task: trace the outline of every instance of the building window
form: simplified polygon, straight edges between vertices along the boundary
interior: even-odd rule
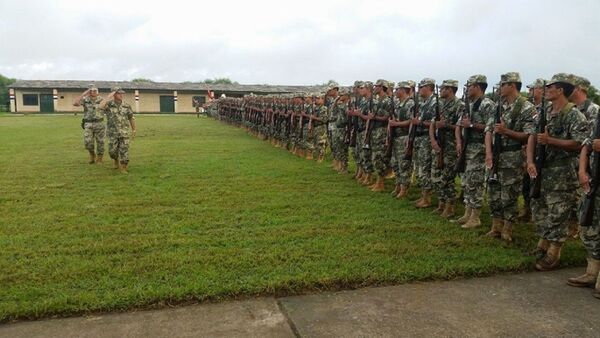
[[[199,107],[206,103],[206,97],[204,96],[193,96],[193,100],[192,103],[193,107]]]
[[[39,105],[39,98],[38,94],[23,94],[23,105],[26,106],[35,106]]]

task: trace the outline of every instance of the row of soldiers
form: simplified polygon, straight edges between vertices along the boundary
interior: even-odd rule
[[[479,74],[471,76],[466,83],[462,99],[457,96],[459,86],[457,80],[444,80],[438,88],[434,79],[424,78],[418,83],[408,80],[395,83],[381,79],[374,82],[357,80],[349,90],[332,83],[325,93],[319,93],[220,99],[217,103],[218,118],[242,126],[254,134],[307,159],[323,160],[327,145],[331,150],[334,168],[341,173],[347,172],[350,152],[356,165],[355,179],[375,192],[385,190],[385,177],[395,177],[394,198],[406,198],[414,178],[421,191],[421,197],[414,203],[417,208],[431,207],[433,193],[437,193],[438,205],[434,212],[466,229],[481,227],[481,210],[486,190],[492,222],[488,236],[512,242],[514,225],[517,219],[517,199],[522,192],[526,199],[526,207],[531,209],[539,240],[534,252],[536,256],[536,269],[543,271],[555,269],[559,263],[562,246],[569,236],[569,225],[578,222],[582,225],[580,235],[588,253],[588,266],[585,274],[569,279],[568,285],[596,287],[595,296],[600,297],[600,203],[597,192],[599,167],[600,138],[598,106],[586,97],[591,83],[583,77],[563,73],[555,74],[549,82],[539,78],[529,85],[529,99],[521,94],[522,81],[519,72],[509,72],[502,75],[491,95],[486,93],[488,82],[486,76]],[[454,220],[457,195],[455,179],[459,176],[465,213]],[[590,153],[595,160],[590,166]]]

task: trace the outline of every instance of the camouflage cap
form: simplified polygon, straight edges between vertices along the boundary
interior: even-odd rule
[[[373,82],[369,81],[364,81],[364,87],[373,87]]]
[[[487,77],[484,75],[480,74],[477,74],[470,76],[468,80],[467,81],[467,85],[480,84],[487,84]]]
[[[433,85],[435,85],[435,80],[430,78],[424,78],[419,82],[418,87],[420,88],[424,86]]]
[[[509,83],[522,83],[520,75],[518,72],[508,72],[506,73],[501,75],[501,77],[500,84]]]
[[[451,87],[458,88],[458,82],[457,80],[447,79],[449,80],[444,80],[441,85],[441,87]]]
[[[539,78],[537,79],[530,84],[526,86],[528,87],[526,88],[543,88],[546,81],[546,80],[542,78]]]
[[[389,82],[386,80],[382,79],[378,79],[375,84],[375,86],[382,86],[387,88],[388,86],[389,88]]]
[[[98,91],[98,89],[95,84],[89,84],[88,89],[91,91]]]
[[[333,81],[330,81],[332,82],[328,84],[327,89],[328,91],[331,90],[338,88],[339,90],[339,84],[337,82]]]
[[[587,91],[589,88],[591,84],[589,80],[588,79],[584,77],[571,74],[572,78],[572,82],[574,85],[579,87]]]
[[[351,93],[349,89],[347,88],[341,88],[339,92],[338,93],[340,97],[343,96],[349,96]]]
[[[363,87],[364,85],[364,81],[362,81],[358,80],[354,82],[354,87],[359,88],[359,87]]]
[[[399,81],[397,85],[396,84],[396,88],[414,88],[415,86],[416,85],[414,81],[410,80],[407,80],[403,81]]]
[[[551,79],[546,85],[547,86],[554,85],[552,84],[559,83],[565,83],[569,84],[574,85],[572,76],[568,74],[564,73],[558,73],[554,75],[553,75]]]
[[[116,86],[111,88],[111,91],[116,93],[120,93],[122,94],[126,92],[120,87]]]

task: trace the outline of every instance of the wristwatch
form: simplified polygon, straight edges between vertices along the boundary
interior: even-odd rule
[[[471,123],[469,126],[469,128],[473,128],[475,126]]]

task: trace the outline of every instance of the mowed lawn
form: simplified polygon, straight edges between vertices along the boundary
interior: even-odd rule
[[[482,236],[489,228],[489,218],[485,218],[485,227],[469,231],[412,207],[412,202],[393,200],[388,193],[374,193],[357,184],[348,176],[338,175],[328,165],[302,159],[251,136],[244,131],[211,119],[192,116],[137,116],[138,137],[132,142],[130,172],[127,176],[113,170],[109,159],[102,165],[89,165],[82,141],[81,116],[32,116],[16,117],[3,115],[0,122],[0,321],[159,306],[195,301],[218,300],[247,296],[274,294],[279,295],[425,280],[487,275],[499,272],[531,270],[535,258],[525,254],[532,250],[536,241],[532,224],[518,225],[512,247]],[[562,266],[577,265],[585,262],[585,252],[578,241],[570,241],[564,250]]]

